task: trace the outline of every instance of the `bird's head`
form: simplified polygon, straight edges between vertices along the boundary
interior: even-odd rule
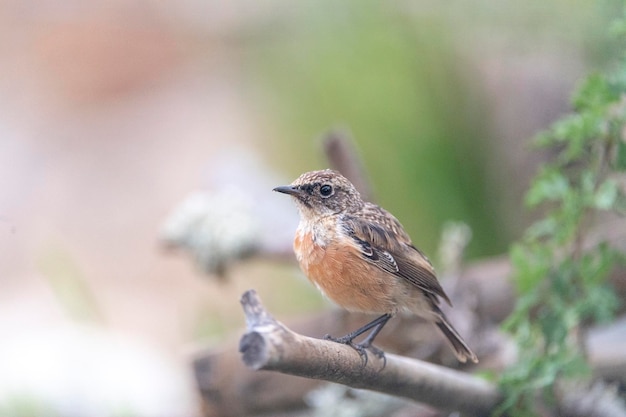
[[[363,204],[360,194],[349,180],[342,176],[339,172],[327,169],[326,170],[306,172],[299,177],[290,185],[277,187],[272,190],[292,196],[296,202],[302,216],[308,218],[320,217],[354,211],[358,210]]]

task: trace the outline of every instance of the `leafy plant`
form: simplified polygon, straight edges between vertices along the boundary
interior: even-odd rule
[[[583,341],[585,327],[591,323],[611,320],[619,302],[607,283],[607,278],[618,261],[623,261],[623,255],[604,241],[592,241],[588,233],[597,218],[610,212],[621,214],[626,213],[626,197],[623,187],[626,169],[626,60],[622,60],[615,72],[609,75],[598,73],[588,76],[581,84],[572,98],[573,113],[554,123],[551,128],[536,138],[537,145],[552,151],[552,159],[541,167],[526,196],[526,204],[532,208],[543,207],[543,216],[528,228],[523,238],[511,247],[510,254],[519,297],[514,311],[504,324],[504,328],[511,333],[518,347],[519,355],[517,362],[503,373],[499,382],[506,398],[495,415],[530,416],[537,414],[537,404],[547,407],[554,403],[558,382],[571,378],[589,376]],[[621,18],[614,26],[622,35],[626,34],[626,19]]]

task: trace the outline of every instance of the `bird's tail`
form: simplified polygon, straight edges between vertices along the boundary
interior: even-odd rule
[[[468,359],[475,363],[478,363],[478,359],[463,339],[449,322],[443,313],[440,313],[438,319],[435,323],[449,342],[456,356],[459,361],[465,363]]]

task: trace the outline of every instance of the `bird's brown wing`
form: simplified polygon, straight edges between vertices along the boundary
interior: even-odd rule
[[[443,298],[450,306],[451,303],[437,279],[432,265],[426,256],[411,244],[410,238],[403,229],[398,220],[380,207],[372,205],[368,211],[357,216],[345,216],[344,221],[346,232],[358,246],[364,259],[381,269],[391,274],[402,278],[429,294]],[[432,297],[435,301],[438,297]]]

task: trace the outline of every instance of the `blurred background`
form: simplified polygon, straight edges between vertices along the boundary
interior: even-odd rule
[[[289,182],[305,171],[327,167],[319,137],[330,128],[344,128],[353,134],[377,202],[393,212],[406,227],[416,244],[434,257],[444,222],[465,221],[474,233],[467,255],[474,260],[504,253],[529,219],[520,201],[540,155],[532,151],[529,138],[568,110],[569,94],[580,76],[610,64],[614,50],[605,28],[621,2],[608,0],[434,1],[244,1],[187,0],[170,2],[144,0],[48,1],[3,0],[0,11],[0,416],[197,416],[200,408],[189,363],[194,348],[240,336],[243,320],[238,301],[243,290],[256,287],[271,311],[281,318],[328,307],[291,262],[257,259],[227,267],[228,280],[216,280],[186,254],[168,249],[163,240],[163,226],[182,201],[199,190],[239,201],[256,215],[251,219],[259,243],[287,248],[298,220],[294,208],[286,198],[271,193],[271,187]]]

